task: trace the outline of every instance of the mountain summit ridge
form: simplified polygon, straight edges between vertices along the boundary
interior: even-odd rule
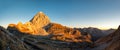
[[[39,28],[43,27],[49,24],[50,22],[50,20],[48,16],[47,16],[42,12],[38,12],[30,21],[32,24]]]

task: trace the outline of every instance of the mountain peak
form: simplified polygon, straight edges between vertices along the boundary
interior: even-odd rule
[[[44,13],[41,11],[39,12],[37,13]]]
[[[50,22],[50,20],[48,16],[47,16],[42,12],[38,12],[30,21],[31,23],[39,28],[43,27],[49,24]]]

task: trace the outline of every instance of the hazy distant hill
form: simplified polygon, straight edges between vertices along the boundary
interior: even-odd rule
[[[83,33],[84,35],[84,33],[88,33],[91,34],[92,38],[92,41],[95,41],[102,37],[103,37],[115,31],[117,29],[111,29],[105,30],[101,30],[97,28],[91,27],[87,27],[89,28],[74,28],[76,29]]]
[[[120,25],[117,30],[112,33],[111,33],[108,35],[99,39],[95,42],[95,46],[97,46],[93,49],[91,50],[120,50]]]

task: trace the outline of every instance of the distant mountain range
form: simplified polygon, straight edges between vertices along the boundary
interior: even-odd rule
[[[115,31],[117,29],[111,29],[105,30],[101,30],[97,28],[91,27],[87,27],[89,28],[73,28],[76,29],[83,33],[84,34],[85,33],[89,33],[92,37],[92,41],[95,41],[102,37],[103,37]]]

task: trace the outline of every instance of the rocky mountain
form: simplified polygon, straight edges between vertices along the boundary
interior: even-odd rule
[[[120,31],[120,26],[117,31],[114,32],[109,35],[103,37],[103,35],[105,34],[99,34],[104,32],[102,32],[102,31],[96,28],[90,28],[76,29],[67,27],[57,23],[54,23],[50,22],[50,20],[44,13],[40,12],[36,14],[30,21],[23,24],[22,22],[18,22],[18,24],[9,24],[8,28],[6,29],[0,26],[0,50],[106,50],[104,49],[109,50],[119,50],[119,45],[120,35],[119,37]],[[96,40],[95,42],[90,39],[97,38],[98,38],[98,37],[101,39]],[[101,37],[103,38],[101,38],[100,37]]]
[[[24,24],[21,22],[20,21],[17,25],[15,24],[9,24],[8,29],[9,30],[16,30],[16,29],[23,33],[25,33],[35,35],[40,35],[45,36],[49,34],[43,29],[45,28],[42,28],[50,23],[50,20],[49,19],[44,13],[40,12],[36,14],[30,21],[31,22],[27,22]]]
[[[106,36],[115,31],[115,29],[102,30],[97,28],[91,27],[87,27],[89,28],[73,28],[79,30],[80,32],[84,34],[85,33],[87,33],[91,35],[92,39],[92,41],[95,41],[102,37]]]
[[[117,30],[114,32],[106,36],[101,38],[95,42],[95,45],[97,47],[92,50],[120,50],[120,25]]]
[[[22,33],[30,34],[35,35],[45,36],[43,35],[51,36],[49,37],[53,40],[57,40],[69,42],[88,42],[92,43],[91,39],[91,35],[90,34],[82,35],[80,31],[76,30],[75,29],[64,26],[63,26],[60,24],[55,23],[51,23],[49,19],[44,13],[40,12],[36,14],[30,21],[31,22],[27,22],[24,24],[23,25],[20,21],[17,25],[15,24],[9,24],[9,25],[7,29],[11,32],[17,35],[16,33],[18,32]],[[20,35],[18,37],[22,38],[20,36]],[[18,31],[16,32],[14,31]]]
[[[19,37],[23,37],[21,38],[18,38],[18,36],[22,34],[21,32],[14,30],[16,34],[19,34],[17,35],[16,35],[12,33],[11,33],[6,29],[1,26],[0,27],[0,50],[70,50],[69,44],[70,45],[72,45],[72,42],[71,44],[63,42],[58,41],[54,41],[47,38],[49,37],[44,37],[32,35],[27,34],[26,36],[24,33],[24,37],[23,35]],[[76,47],[78,47],[77,44]],[[60,45],[62,46],[59,46]],[[64,48],[61,48],[62,47]]]
[[[91,40],[91,35],[89,34],[83,34],[85,35],[81,34],[81,32],[72,28],[66,27],[67,26],[63,26],[60,24],[55,23],[51,23],[47,26],[45,27],[47,28],[45,28],[48,33],[52,35],[52,37],[51,38],[55,40],[57,40],[69,42],[91,42],[89,43],[93,42]]]
[[[114,32],[115,31],[117,30],[115,29],[111,29],[113,28],[106,30],[102,30],[102,31],[105,35],[109,35],[109,34]]]
[[[89,46],[90,47],[93,42],[91,40],[91,35],[86,33],[87,34],[81,34],[81,32],[75,29],[67,27],[57,23],[54,23],[50,22],[49,18],[44,14],[44,13],[40,12],[36,14],[30,21],[23,24],[22,22],[18,22],[18,24],[9,24],[8,28],[7,29],[7,30],[19,39],[28,46],[32,48],[32,49],[41,50],[39,49],[47,50],[51,50],[49,49],[54,50],[54,49],[57,50],[55,49],[60,50],[72,50],[70,49],[74,50],[75,48],[84,49]]]
[[[43,27],[49,24],[50,22],[50,20],[48,16],[46,16],[43,12],[39,12],[29,21],[35,26],[37,27],[35,28],[39,28],[38,29]]]

